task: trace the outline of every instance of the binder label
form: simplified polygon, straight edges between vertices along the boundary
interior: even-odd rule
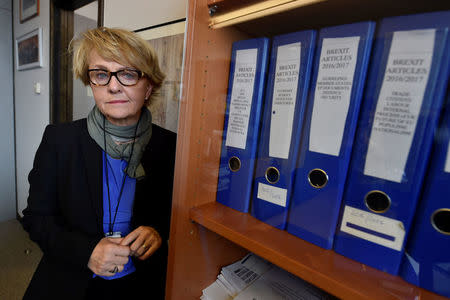
[[[257,198],[264,200],[283,207],[286,207],[287,191],[287,189],[283,189],[278,187],[273,186],[262,183],[258,183],[258,189]]]
[[[450,140],[448,145],[447,152],[447,153],[445,166],[444,171],[450,173]]]
[[[269,148],[269,156],[284,159],[288,159],[291,141],[293,123],[295,108],[300,64],[301,48],[301,42],[278,46],[277,53],[274,86],[272,98],[272,110],[270,127]]]
[[[309,146],[309,150],[312,151],[335,156],[339,156],[341,146],[347,117],[358,54],[359,36],[354,37],[336,38],[323,38],[318,74],[314,97],[314,103],[311,122]]]
[[[377,104],[368,147],[364,170],[364,174],[396,182],[401,182],[414,135],[429,75],[433,52],[435,35],[435,29],[403,31],[394,32],[391,46]]]
[[[402,222],[394,219],[389,218],[365,211],[348,206],[345,206],[340,230],[347,233],[380,245],[399,251],[402,249],[405,235],[405,230]]]
[[[229,113],[226,141],[225,145],[237,148],[245,149],[247,137],[249,120],[251,112],[252,101],[253,95],[258,49],[254,48],[255,49],[236,50],[236,56],[235,69],[234,74]]]

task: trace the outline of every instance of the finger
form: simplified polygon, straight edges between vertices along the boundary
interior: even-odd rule
[[[134,230],[125,237],[124,237],[120,243],[122,245],[128,246],[135,240],[139,237],[140,233],[140,232],[139,228]]]
[[[144,252],[145,248],[148,248],[148,246],[144,247],[141,246],[146,245],[149,245],[149,242],[146,243],[147,238],[150,241],[148,238],[142,235],[141,235],[130,245],[131,255],[135,256],[139,256],[140,255]]]
[[[120,245],[123,239],[124,238],[116,238],[108,237],[108,239],[107,237],[108,241],[115,244]]]
[[[161,245],[161,240],[154,242],[148,249],[145,253],[139,256],[138,255],[138,259],[143,260],[145,260],[151,256]]]
[[[116,256],[128,257],[130,254],[130,248],[127,246],[122,245],[113,243],[110,243],[108,246],[108,251],[111,255]]]
[[[112,264],[117,265],[123,265],[127,264],[129,260],[129,256],[123,257],[125,256],[117,256],[112,260]]]
[[[113,265],[104,273],[106,274],[101,276],[105,276],[109,277],[113,276],[118,273],[122,272],[124,269],[124,265]]]

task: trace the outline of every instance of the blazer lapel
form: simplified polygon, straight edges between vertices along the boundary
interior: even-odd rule
[[[87,130],[86,121],[83,125],[80,142],[81,145],[89,191],[92,206],[97,216],[97,224],[102,233],[103,231],[103,183],[103,174],[102,170],[103,166],[102,155],[102,150],[90,136]]]

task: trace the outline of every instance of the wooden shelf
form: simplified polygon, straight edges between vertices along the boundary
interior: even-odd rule
[[[342,299],[444,299],[446,298],[419,288],[406,282],[398,276],[394,276],[367,266],[342,256],[330,250],[323,249],[283,231],[270,226],[254,218],[248,214],[241,213],[218,203],[214,202],[190,209],[190,218],[195,222],[240,246],[268,260],[282,268],[320,288],[329,292]]]
[[[289,32],[368,20],[377,20],[383,17],[429,11],[449,9],[449,0],[420,1],[404,0],[330,0],[288,10],[214,30],[209,26],[212,18],[207,10],[216,4],[219,9],[214,17],[265,1],[255,0],[189,0],[180,108],[172,209],[166,293],[166,300],[199,299],[203,290],[216,279],[222,267],[241,259],[249,250],[288,271],[342,299],[440,299],[444,298],[409,284],[400,278],[371,268],[341,256],[329,250],[322,249],[287,233],[271,227],[246,214],[240,213],[216,203],[217,182],[219,167],[232,45],[234,41],[264,36],[268,37]]]

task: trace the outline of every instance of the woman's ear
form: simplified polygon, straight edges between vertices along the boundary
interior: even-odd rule
[[[149,99],[150,96],[152,91],[152,86],[150,83],[147,89],[147,91],[145,95],[145,99]]]

